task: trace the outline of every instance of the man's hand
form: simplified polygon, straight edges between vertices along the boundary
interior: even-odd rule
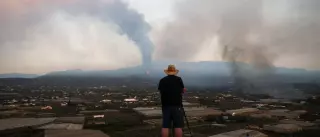
[[[184,93],[188,90],[186,88],[183,88],[183,93]]]

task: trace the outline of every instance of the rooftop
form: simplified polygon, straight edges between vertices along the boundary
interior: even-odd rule
[[[222,111],[216,110],[211,108],[197,107],[186,107],[184,108],[187,116],[197,116],[214,115],[219,115],[223,113]],[[140,107],[132,109],[143,115],[148,116],[161,116],[162,114],[161,108],[156,107],[152,107],[148,108],[147,108]]]
[[[95,130],[45,130],[45,136],[48,137],[109,137],[109,136],[105,134],[101,131]]]
[[[285,109],[277,109],[273,110],[269,110],[264,113],[267,114],[271,116],[282,117],[293,119],[298,118],[301,113],[293,112],[289,110]]]
[[[250,137],[268,137],[268,136],[260,132],[253,130],[239,129],[241,130],[237,130],[223,133],[211,136],[208,137],[245,137],[248,133]]]
[[[230,114],[235,114],[250,113],[257,112],[260,110],[256,108],[243,108],[241,109],[227,110],[226,112]]]
[[[81,124],[64,123],[53,123],[51,124],[50,124],[39,127],[39,129],[58,129],[73,130],[79,130],[83,129],[83,125]]]
[[[78,113],[83,114],[97,113],[101,113],[112,112],[119,112],[119,110],[107,109],[105,110],[91,110],[81,111]]]
[[[18,128],[24,127],[28,127],[39,126],[53,122],[56,118],[10,118],[6,119],[0,119],[0,131],[3,130]]]
[[[277,124],[275,125],[264,125],[263,128],[264,130],[271,131],[278,133],[294,133],[302,130],[302,128],[297,125],[293,124]]]
[[[280,120],[279,122],[283,124],[293,124],[297,125],[301,127],[309,127],[316,126],[316,124],[314,123],[309,122],[305,121],[290,120],[289,119],[287,120]]]
[[[69,123],[78,124],[83,124],[85,120],[85,117],[59,117],[54,121],[57,122]]]

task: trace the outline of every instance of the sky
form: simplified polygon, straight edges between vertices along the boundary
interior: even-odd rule
[[[164,22],[170,20],[170,18],[174,18],[172,16],[174,5],[178,0],[123,0],[128,3],[129,3],[130,8],[132,8],[143,14],[145,16],[145,20],[150,23],[153,24],[158,24],[160,25]]]
[[[210,2],[216,1],[205,0],[201,2],[195,2],[191,0],[124,0],[120,3],[114,2],[120,0],[94,0],[90,1],[84,0],[58,0],[54,1],[46,0],[2,0],[0,3],[0,28],[2,31],[0,34],[0,73],[34,73],[39,74],[52,71],[73,69],[96,70],[102,70],[115,69],[145,64],[149,59],[154,60],[168,60],[172,59],[182,61],[221,61],[225,59],[221,56],[223,49],[219,43],[219,37],[216,31],[219,21],[205,19],[211,17],[210,12],[214,13],[219,12],[210,10],[218,7],[211,7]],[[272,58],[272,64],[276,66],[313,69],[320,69],[320,65],[314,61],[305,61],[318,56],[311,54],[312,50],[318,50],[318,48],[310,47],[308,51],[297,48],[293,50],[289,50],[284,54],[279,52],[280,48],[267,48],[277,54],[277,58]],[[270,0],[265,4],[270,8],[264,9],[266,19],[263,20],[271,26],[281,24],[284,18],[289,18],[286,7],[288,0],[281,0],[274,4],[275,0]],[[251,34],[253,40],[262,37],[255,34]],[[263,42],[273,44],[278,44],[271,40]],[[221,7],[224,5],[230,5],[230,3],[223,3]],[[244,58],[244,62],[252,59]],[[301,54],[296,53],[301,50]],[[210,29],[215,31],[206,31]],[[194,5],[199,7],[191,7]]]

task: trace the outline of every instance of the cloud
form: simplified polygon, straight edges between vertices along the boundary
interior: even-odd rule
[[[87,15],[77,16],[73,16],[65,12],[56,12],[50,19],[39,23],[36,26],[28,28],[25,32],[29,34],[23,41],[12,42],[8,42],[2,45],[1,63],[6,65],[0,67],[4,70],[9,70],[15,72],[28,72],[32,73],[79,68],[84,69],[113,69],[141,64],[142,57],[137,45],[124,34],[122,35],[119,34],[120,29],[116,24],[108,23],[102,21],[98,19]]]
[[[161,59],[177,59],[189,61],[198,57],[198,53],[208,49],[206,41],[213,39],[219,38],[219,42],[213,46],[217,47],[211,53],[216,55],[210,57],[214,60],[222,59],[216,56],[221,56],[223,60],[230,60],[230,56],[227,58],[223,57],[224,46],[228,45],[229,49],[237,50],[237,54],[230,51],[228,55],[241,54],[241,56],[236,57],[238,61],[247,62],[261,66],[268,66],[301,67],[311,69],[320,69],[320,65],[316,60],[319,56],[318,51],[320,51],[319,40],[315,37],[320,34],[320,20],[317,15],[318,11],[315,5],[319,5],[319,2],[315,0],[307,1],[301,1],[297,0],[288,2],[272,0],[239,0],[235,1],[229,0],[203,0],[199,1],[189,0],[185,0],[175,4],[174,20],[166,24],[162,29],[155,31],[153,37],[156,48],[156,58]],[[287,62],[292,59],[295,62]]]
[[[0,5],[2,13],[6,14],[0,14],[0,48],[0,73],[18,72],[41,73],[54,70],[77,69],[112,69],[150,63],[153,46],[147,35],[150,27],[144,20],[143,16],[132,9],[129,9],[127,4],[121,1],[111,0],[59,0],[55,1],[47,0],[27,0],[23,1],[17,0],[3,0]]]
[[[175,20],[167,23],[165,27],[155,33],[154,38],[157,51],[157,58],[168,59],[177,59],[189,61],[199,57],[199,53],[202,54],[205,49],[209,53],[220,56],[222,61],[230,61],[231,78],[233,85],[233,91],[275,94],[273,95],[278,96],[284,92],[272,93],[267,87],[274,87],[283,82],[275,72],[274,66],[294,67],[314,69],[320,69],[320,64],[318,60],[320,51],[319,40],[317,37],[320,33],[320,19],[318,15],[320,3],[318,0],[303,1],[299,0],[295,0],[277,7],[282,9],[280,10],[273,6],[279,4],[279,0],[186,0],[176,4]],[[282,91],[293,91],[292,85],[287,85],[288,87],[279,89]],[[290,92],[290,97],[302,95]],[[214,45],[219,48],[212,48],[206,45]],[[242,61],[248,63],[252,66],[243,65]],[[281,13],[282,15],[277,15],[274,13]],[[210,56],[213,60],[216,56]],[[214,42],[205,42],[210,40]]]
[[[240,0],[236,1],[226,0],[203,0],[199,1],[191,0],[176,1],[173,15],[162,28],[156,29],[145,22],[144,16],[129,8],[127,4],[119,0],[14,0],[1,0],[0,5],[0,73],[11,72],[43,72],[60,69],[89,69],[94,68],[108,69],[143,64],[147,66],[151,64],[154,45],[155,42],[155,48],[154,59],[170,59],[188,61],[213,60],[231,60],[223,57],[225,43],[228,43],[229,49],[240,49],[242,55],[237,57],[237,61],[249,62],[264,67],[272,66],[303,67],[313,69],[319,69],[320,65],[317,61],[319,48],[319,39],[315,38],[320,34],[319,20],[317,6],[319,2],[314,0],[304,1],[295,0],[289,3],[281,2],[274,0],[261,0],[260,7],[254,4],[257,0]],[[148,32],[153,28],[152,43],[149,39]],[[117,53],[111,51],[116,49],[122,49]],[[277,15],[277,11],[281,11],[282,16]],[[90,52],[98,54],[86,55]],[[97,43],[95,47],[90,43]],[[101,58],[108,58],[104,62]],[[282,3],[282,6],[273,6]],[[42,58],[48,54],[50,57]],[[46,65],[39,62],[47,62]],[[132,58],[126,55],[134,56]]]

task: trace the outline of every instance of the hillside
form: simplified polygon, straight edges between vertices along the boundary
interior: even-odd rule
[[[250,85],[258,85],[264,87],[277,84],[304,83],[309,83],[320,82],[320,75],[319,71],[310,71],[302,69],[278,68],[273,68],[266,71],[258,70],[248,64],[240,63],[237,65],[239,70],[236,74],[232,73],[231,64],[227,62],[177,62],[176,65],[180,71],[179,76],[183,77],[185,84],[191,86],[203,87],[222,86],[230,86],[230,84],[234,84],[244,86],[241,84]],[[76,86],[90,86],[113,85],[117,85],[146,86],[146,83],[155,86],[161,77],[165,76],[163,69],[167,67],[168,62],[156,62],[147,68],[139,66],[114,70],[98,70],[94,71],[74,70],[61,71],[51,72],[38,77],[30,77],[29,79],[15,78],[0,79],[0,85],[10,85],[14,84],[31,85],[53,85]],[[149,72],[147,76],[146,70]]]
[[[33,74],[29,74],[15,73],[9,73],[7,74],[0,74],[0,78],[35,78],[39,76],[40,75]]]

